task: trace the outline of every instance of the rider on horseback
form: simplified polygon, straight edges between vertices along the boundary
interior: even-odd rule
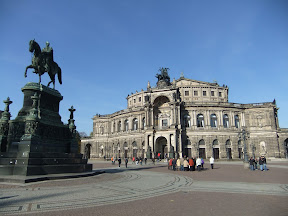
[[[53,57],[53,49],[54,48],[50,47],[50,44],[47,40],[46,45],[47,46],[42,49],[43,60],[44,66],[46,70],[46,71],[50,71],[50,66],[54,60]]]
[[[27,66],[25,71],[24,76],[27,77],[27,71],[29,68],[33,68],[35,73],[39,75],[39,83],[41,83],[41,75],[43,75],[46,71],[50,77],[51,81],[47,84],[48,88],[50,84],[53,83],[53,88],[55,88],[55,76],[57,73],[59,83],[62,84],[61,71],[61,69],[55,61],[54,63],[53,56],[53,50],[49,42],[46,42],[46,47],[41,50],[40,46],[39,45],[35,40],[31,40],[29,43],[29,51],[33,53],[34,53],[34,55],[32,59],[32,64],[28,66]]]

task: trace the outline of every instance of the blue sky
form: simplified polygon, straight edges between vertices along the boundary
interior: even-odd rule
[[[54,49],[54,60],[62,69],[63,86],[56,82],[56,88],[64,97],[60,105],[60,112],[63,122],[67,123],[69,116],[68,108],[72,105],[77,109],[74,116],[78,131],[89,134],[92,130],[92,118],[96,113],[109,114],[126,108],[126,96],[132,92],[146,90],[148,80],[152,86],[156,84],[155,76],[160,67],[168,67],[171,79],[180,77],[182,71],[186,78],[210,82],[217,80],[220,85],[224,84],[229,86],[229,101],[236,103],[251,103],[272,102],[275,97],[279,111],[279,122],[281,128],[288,128],[288,92],[286,87],[288,79],[288,1],[244,0],[239,1],[221,0],[186,1],[154,0],[137,1],[133,0],[63,1],[26,1],[0,0],[0,71],[2,79],[0,87],[0,110],[4,109],[3,101],[9,96],[13,102],[10,108],[13,120],[24,103],[21,88],[28,82],[38,82],[38,76],[29,71],[28,77],[24,78],[24,70],[31,62],[32,55],[28,50],[30,39],[35,39],[43,49],[47,40]],[[46,73],[42,78],[42,84],[47,84],[49,79]]]

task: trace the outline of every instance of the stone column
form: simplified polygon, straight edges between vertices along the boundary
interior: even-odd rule
[[[191,115],[193,115],[192,119],[193,123],[193,126],[197,127],[197,121],[196,112],[197,111],[193,110],[193,114]]]
[[[211,128],[210,115],[210,111],[208,110],[206,111],[207,121],[207,127],[210,128]]]
[[[245,121],[245,115],[242,111],[241,115],[241,119],[240,119],[242,127],[245,127],[246,126]]]

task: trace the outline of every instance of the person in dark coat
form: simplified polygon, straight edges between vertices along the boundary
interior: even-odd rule
[[[250,164],[250,168],[253,172],[254,170],[254,166],[255,160],[252,158],[254,157],[250,157],[249,164]]]
[[[176,159],[174,157],[172,161],[172,165],[174,172],[176,169]]]
[[[119,156],[118,160],[119,168],[121,164],[121,158]]]
[[[125,158],[125,166],[127,169],[128,159],[128,158]]]

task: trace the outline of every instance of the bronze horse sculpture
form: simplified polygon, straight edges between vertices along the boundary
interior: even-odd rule
[[[46,72],[47,72],[51,80],[48,84],[48,88],[50,84],[53,83],[53,87],[55,90],[55,76],[57,73],[59,83],[62,84],[61,71],[61,69],[55,61],[54,63],[53,56],[53,50],[50,46],[49,48],[49,44],[47,41],[46,47],[41,52],[41,49],[39,45],[35,40],[31,40],[29,43],[29,51],[33,53],[34,53],[34,55],[32,59],[32,64],[26,67],[25,73],[24,76],[27,77],[27,71],[30,67],[34,69],[33,73],[35,73],[39,75],[39,85],[41,82],[41,75],[42,75]]]

